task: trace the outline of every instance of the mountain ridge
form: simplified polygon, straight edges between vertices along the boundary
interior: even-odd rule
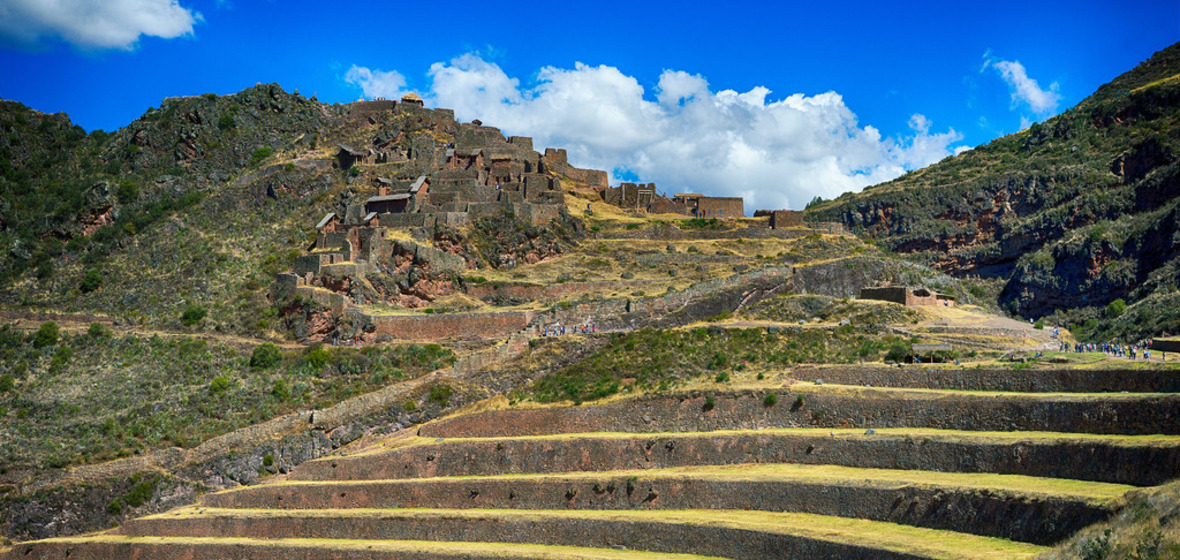
[[[1180,79],[1180,43],[1161,51],[1137,67],[1112,80],[1076,106],[1041,123],[904,176],[812,207],[808,212],[818,219],[840,220],[855,232],[877,239],[887,247],[957,275],[997,278],[1004,283],[999,302],[1009,312],[1028,318],[1046,318],[1054,322],[1078,325],[1096,336],[1142,337],[1160,333],[1141,323],[1137,328],[1104,311],[1107,305],[1120,298],[1167,315],[1159,330],[1180,331],[1180,317],[1164,313],[1177,287],[1180,221]]]

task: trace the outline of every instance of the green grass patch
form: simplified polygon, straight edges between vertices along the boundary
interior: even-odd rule
[[[585,359],[542,378],[526,389],[526,393],[542,403],[569,400],[576,402],[588,401],[637,389],[648,391],[674,388],[706,375],[719,383],[727,382],[737,371],[785,367],[802,363],[854,363],[865,357],[875,361],[887,346],[905,341],[896,337],[864,333],[852,328],[838,329],[833,332],[809,329],[796,332],[782,330],[772,333],[763,328],[727,329],[716,327],[703,327],[691,329],[642,329],[618,336]]]

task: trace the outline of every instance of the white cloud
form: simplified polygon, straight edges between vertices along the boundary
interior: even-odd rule
[[[1010,61],[995,59],[989,50],[984,53],[985,61],[981,70],[989,68],[994,68],[1010,89],[1012,103],[1012,107],[1026,106],[1036,114],[1043,117],[1056,114],[1061,97],[1059,90],[1059,85],[1055,82],[1051,84],[1048,89],[1042,89],[1036,80],[1028,76],[1026,69],[1019,61]]]
[[[469,53],[445,63],[435,63],[428,72],[433,84],[424,95],[430,105],[453,108],[461,122],[477,118],[508,133],[533,136],[537,147],[564,147],[575,165],[637,175],[642,182],[655,182],[663,193],[693,191],[720,196],[743,196],[748,211],[765,208],[802,208],[813,196],[831,197],[890,179],[948,156],[963,136],[952,129],[932,134],[930,121],[918,113],[910,119],[911,134],[903,138],[884,138],[874,126],[861,126],[840,95],[832,91],[808,97],[799,93],[775,100],[764,86],[741,92],[731,90],[711,91],[705,77],[666,69],[649,96],[638,80],[612,67],[577,64],[571,69],[548,67],[539,70],[535,85],[526,88],[496,65]]]
[[[361,87],[365,97],[372,99],[376,98],[397,99],[401,97],[402,91],[406,84],[405,77],[395,71],[374,71],[367,68],[354,65],[345,74],[345,82]]]
[[[0,40],[28,46],[35,45],[43,36],[57,36],[77,46],[87,48],[108,48],[131,49],[142,36],[173,38],[191,34],[196,23],[203,20],[200,14],[179,5],[178,0],[0,0]]]

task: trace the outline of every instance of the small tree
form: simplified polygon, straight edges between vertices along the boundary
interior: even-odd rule
[[[1126,301],[1120,298],[1111,302],[1106,308],[1106,316],[1109,318],[1116,318],[1122,315],[1126,311],[1127,307]]]
[[[282,352],[275,344],[267,342],[259,345],[254,348],[250,362],[250,366],[257,369],[268,369],[280,363],[282,359]]]
[[[60,328],[54,321],[49,321],[42,324],[34,335],[33,342],[34,347],[41,348],[53,345],[57,343],[60,335]]]
[[[88,336],[94,339],[99,340],[111,337],[111,330],[102,324],[94,321],[89,327],[87,332]]]
[[[203,307],[195,304],[191,304],[186,307],[181,316],[181,321],[184,326],[192,326],[203,321],[207,314],[207,310]]]
[[[80,286],[81,291],[85,293],[89,293],[98,289],[103,284],[103,275],[96,269],[93,268],[88,270],[84,276]]]

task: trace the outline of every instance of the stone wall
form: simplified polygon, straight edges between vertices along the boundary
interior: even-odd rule
[[[743,199],[739,197],[702,197],[698,200],[696,216],[706,218],[735,218],[744,216],[744,206]]]
[[[182,536],[239,535],[260,539],[297,538],[334,539],[361,539],[425,541],[527,543],[609,549],[621,542],[642,543],[642,550],[657,553],[678,553],[739,560],[764,560],[772,558],[805,558],[811,560],[917,560],[924,557],[793,534],[789,531],[752,530],[744,525],[684,523],[675,518],[662,520],[585,518],[572,514],[555,513],[544,516],[529,516],[484,514],[465,516],[385,512],[365,517],[327,518],[320,516],[286,516],[242,518],[233,516],[180,519],[157,518],[137,520],[118,532],[131,536],[169,535]],[[275,557],[318,560],[275,545]],[[379,552],[369,549],[361,550],[347,551],[347,557],[368,560]],[[213,544],[189,557],[221,557]],[[232,553],[234,557],[251,558],[248,547],[237,546]],[[495,557],[499,560],[516,557],[506,550]],[[463,554],[464,559],[483,560],[483,555]],[[396,558],[418,560],[410,552]],[[111,549],[107,551],[119,558],[118,553],[127,551]]]
[[[871,436],[843,431],[838,433],[759,430],[740,433],[681,433],[604,437],[591,434],[553,438],[496,438],[489,440],[447,440],[446,444],[394,449],[380,454],[305,462],[290,478],[300,480],[364,480],[656,469],[709,465],[750,464],[831,464],[851,467],[949,472],[979,472],[1074,479],[1145,486],[1163,484],[1180,473],[1180,445],[1125,445],[1108,441],[1064,437],[1060,439],[1030,438],[1013,446],[1013,441],[959,433],[941,434],[926,431],[919,440],[914,434],[879,433]],[[422,427],[427,435],[435,433],[429,424]],[[422,461],[423,453],[434,459]],[[703,409],[700,414],[715,414]]]
[[[769,217],[769,226],[773,229],[781,229],[795,227],[804,227],[803,216],[803,211],[783,210],[768,211]],[[758,217],[758,212],[754,214]]]
[[[665,473],[603,473],[590,477],[574,474],[565,476],[357,481],[345,483],[295,483],[263,485],[204,496],[203,502],[207,507],[300,509],[383,508],[471,508],[635,510],[718,509],[784,511],[859,518],[992,536],[1042,544],[1052,543],[1110,515],[1109,504],[1090,504],[1083,498],[1051,497],[1025,493],[1018,499],[988,489],[922,484],[875,483],[870,480],[829,483],[795,479],[738,479]]]
[[[859,299],[886,301],[901,304],[907,306],[930,306],[949,305],[953,304],[953,298],[942,296],[931,290],[924,288],[896,287],[872,287],[860,289]]]
[[[533,312],[452,313],[433,315],[399,315],[371,316],[358,313],[364,322],[372,326],[372,333],[380,336],[384,335],[400,340],[421,341],[466,340],[493,340],[500,339],[525,329],[534,316]]]
[[[769,407],[762,404],[766,391],[747,390],[713,394],[716,404],[711,414],[702,413],[707,394],[700,393],[647,396],[595,406],[498,411],[448,418],[421,429],[426,437],[497,437],[562,433],[711,431],[725,429],[757,429],[779,427],[853,428],[919,427],[952,430],[1081,432],[1099,434],[1180,434],[1180,396],[1168,394],[1131,398],[1118,395],[1076,397],[1072,396],[1051,397],[1032,395],[1010,396],[1000,399],[990,395],[907,394],[901,399],[895,392],[863,389],[859,395],[816,392],[803,392],[803,404],[795,406],[789,390],[779,390],[779,404]]]
[[[341,313],[350,306],[349,299],[346,295],[336,293],[323,289],[307,286],[300,286],[295,289],[297,295],[312,301],[317,304],[326,308],[337,314]]]

